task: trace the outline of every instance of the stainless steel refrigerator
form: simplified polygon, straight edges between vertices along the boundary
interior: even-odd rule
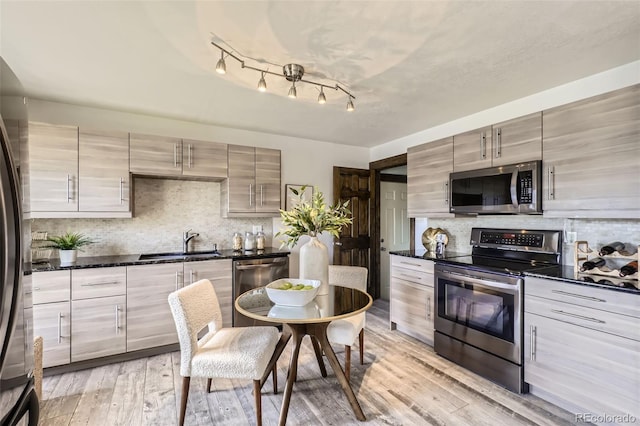
[[[0,425],[14,425],[25,418],[29,425],[37,425],[39,414],[39,402],[34,388],[33,365],[25,361],[16,373],[15,369],[9,378],[5,378],[8,359],[12,357],[29,357],[25,350],[29,345],[25,345],[26,338],[19,328],[22,322],[27,320],[23,306],[23,283],[22,226],[21,222],[22,214],[19,182],[17,169],[12,157],[10,144],[2,118],[0,116],[0,286],[0,356],[0,409]],[[17,335],[21,336],[21,341],[17,342]]]

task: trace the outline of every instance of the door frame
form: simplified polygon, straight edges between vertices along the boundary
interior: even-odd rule
[[[407,164],[407,154],[406,153],[375,161],[369,163],[370,175],[371,202],[370,205],[370,233],[371,237],[370,264],[370,269],[369,273],[371,278],[372,297],[376,299],[380,297],[380,263],[381,259],[380,250],[381,245],[380,241],[381,235],[380,224],[380,203],[381,191],[380,186],[382,170]],[[410,217],[410,247],[415,247],[415,220]]]

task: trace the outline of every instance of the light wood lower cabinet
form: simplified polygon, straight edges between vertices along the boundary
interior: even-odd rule
[[[640,299],[637,295],[565,283],[557,281],[527,277],[525,281],[525,337],[524,342],[525,382],[529,383],[531,393],[576,413],[589,413],[594,416],[633,416],[640,419],[640,378],[637,373],[640,362],[640,333],[637,326],[640,314],[631,310],[624,314],[617,312],[616,308],[620,302],[629,304],[629,300],[635,300],[636,306]]]
[[[70,345],[71,341],[70,330],[71,323],[70,310],[70,301],[51,303],[33,305],[34,336],[43,336],[43,367],[49,367],[66,364],[70,363]]]
[[[233,303],[232,286],[232,259],[226,259],[224,260],[215,260],[196,262],[188,262],[184,263],[184,268],[185,286],[202,279],[207,279],[212,282],[216,293],[222,314],[223,323],[223,327],[232,327],[232,307]]]
[[[170,263],[166,264],[127,266],[127,322],[126,326],[127,352],[177,343],[178,339],[174,321],[168,303],[168,295],[183,285],[183,263]]]
[[[102,297],[93,299],[75,300],[71,302],[72,325],[71,342],[71,362],[74,362],[126,352],[126,296],[122,296]]]
[[[392,329],[397,329],[418,339],[433,346],[434,332],[434,316],[433,261],[415,259],[392,255],[391,259],[390,300],[390,321]]]

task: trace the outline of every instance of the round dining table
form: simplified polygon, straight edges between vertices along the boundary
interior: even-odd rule
[[[327,377],[322,355],[323,350],[358,420],[362,421],[366,419],[354,392],[327,338],[327,327],[331,321],[342,319],[365,312],[372,304],[372,297],[365,292],[337,285],[329,285],[327,294],[318,295],[307,305],[300,307],[293,307],[274,304],[269,298],[264,287],[257,288],[241,294],[235,301],[235,307],[238,312],[256,321],[283,324],[283,330],[270,365],[262,378],[261,385],[266,381],[274,365],[290,339],[293,338],[294,345],[288,372],[278,425],[285,426],[293,387],[297,374],[298,357],[302,340],[305,335],[309,335],[312,343],[322,376]]]

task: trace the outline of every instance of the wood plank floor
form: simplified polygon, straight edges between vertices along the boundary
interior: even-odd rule
[[[365,365],[359,366],[356,347],[352,354],[353,358],[351,375],[352,385],[367,418],[365,422],[357,421],[332,372],[325,378],[321,377],[310,342],[307,338],[299,359],[298,381],[294,385],[287,425],[494,425],[575,425],[573,415],[532,395],[516,395],[436,355],[432,349],[418,341],[388,327],[388,302],[376,301],[368,313],[365,337]],[[40,425],[172,425],[176,423],[182,378],[179,374],[179,352],[167,354],[44,378]],[[192,379],[186,421],[188,425],[239,425],[256,424],[250,381],[214,380],[214,393],[205,393],[205,380]],[[279,393],[274,395],[270,379],[263,389],[263,421],[266,426],[277,424],[290,351],[286,349],[278,364]],[[344,365],[344,349],[336,347],[339,360]]]

